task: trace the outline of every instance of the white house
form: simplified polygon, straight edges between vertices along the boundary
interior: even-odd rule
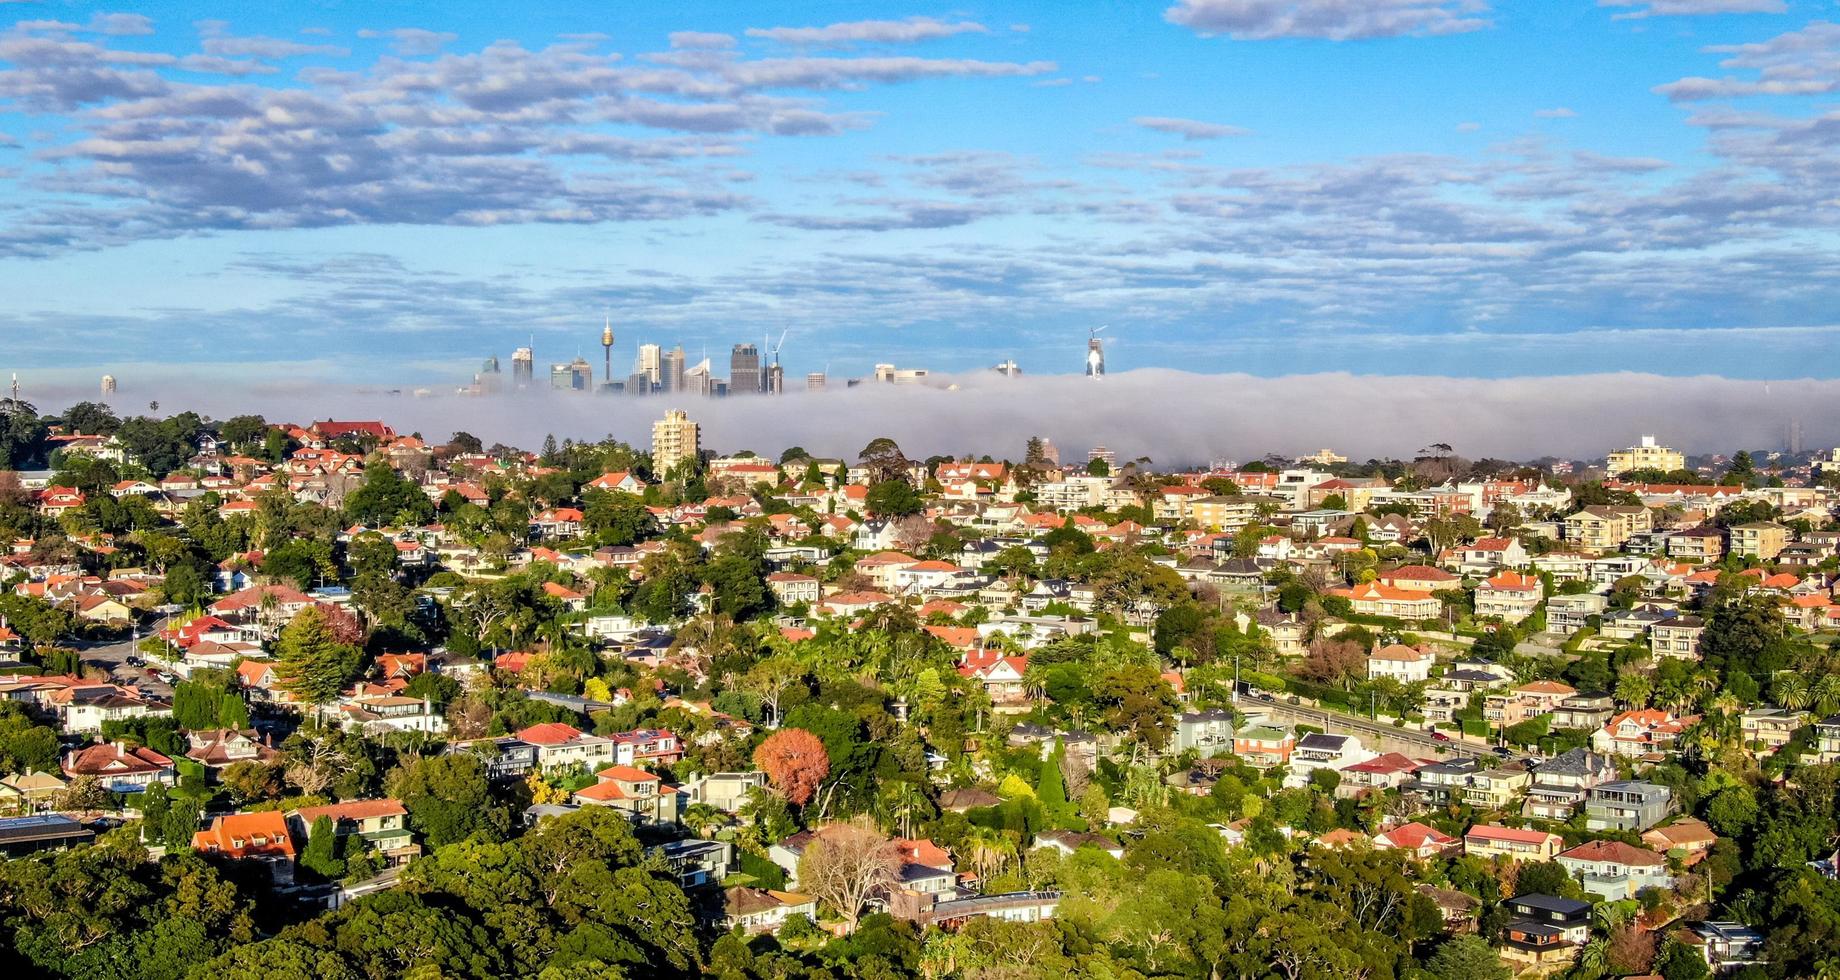
[[[1368,677],[1372,679],[1386,677],[1394,679],[1403,684],[1428,681],[1430,669],[1437,659],[1430,649],[1419,649],[1395,643],[1373,650],[1368,657]]]

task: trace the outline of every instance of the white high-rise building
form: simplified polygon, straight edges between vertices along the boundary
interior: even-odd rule
[[[683,410],[674,409],[667,411],[664,418],[654,423],[652,430],[652,463],[654,474],[662,477],[683,462],[696,459],[700,452],[700,433],[698,424],[688,419],[687,414]]]
[[[101,377],[100,389],[102,398],[106,400],[117,392],[117,386],[116,379],[111,375],[106,374]]]
[[[650,387],[655,388],[661,384],[662,376],[662,367],[661,348],[655,344],[646,344],[638,346],[638,355],[635,368],[635,374],[643,376]]]

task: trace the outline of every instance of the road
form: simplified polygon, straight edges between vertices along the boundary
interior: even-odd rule
[[[1397,728],[1387,722],[1377,722],[1360,717],[1303,705],[1292,705],[1282,702],[1266,702],[1254,698],[1241,700],[1239,707],[1245,711],[1264,711],[1276,720],[1289,724],[1307,724],[1335,734],[1357,734],[1368,747],[1383,752],[1393,751],[1417,757],[1435,757],[1451,753],[1468,752],[1480,753],[1490,751],[1487,742],[1456,736],[1447,741],[1436,740],[1429,732]]]
[[[79,642],[74,644],[84,665],[100,667],[109,672],[112,682],[125,686],[142,688],[148,695],[169,701],[173,693],[171,685],[158,680],[144,669],[127,664],[126,659],[131,655],[138,655],[137,644],[132,638],[109,643],[88,644]],[[164,620],[158,625],[142,631],[142,639],[164,626]]]

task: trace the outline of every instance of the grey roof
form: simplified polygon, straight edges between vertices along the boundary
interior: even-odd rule
[[[1550,774],[1583,776],[1605,771],[1609,768],[1610,762],[1606,757],[1583,748],[1574,748],[1537,765],[1536,774],[1541,776]]]
[[[1296,746],[1298,750],[1310,749],[1341,750],[1352,736],[1324,733],[1310,733],[1297,742]]]
[[[1515,897],[1509,901],[1512,906],[1528,908],[1557,913],[1564,916],[1571,916],[1587,912],[1592,907],[1586,902],[1549,895],[1536,894]]]

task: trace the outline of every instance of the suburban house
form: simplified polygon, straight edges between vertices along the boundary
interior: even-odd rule
[[[1210,709],[1204,711],[1178,714],[1176,718],[1175,735],[1176,751],[1196,750],[1204,757],[1228,754],[1232,752],[1235,740],[1233,717],[1229,712],[1219,709]]]
[[[1478,585],[1474,592],[1475,615],[1479,617],[1497,617],[1507,623],[1517,623],[1534,614],[1543,597],[1543,584],[1537,576],[1513,571],[1502,571]]]
[[[815,921],[817,914],[817,902],[815,898],[794,892],[745,887],[731,887],[723,891],[724,918],[723,923],[726,928],[741,927],[749,935],[777,931],[791,916],[802,915]]]
[[[578,791],[573,796],[573,802],[579,805],[605,806],[621,810],[636,823],[676,823],[679,815],[679,789],[663,783],[659,776],[628,765],[613,765],[595,773],[599,782]]]
[[[1592,906],[1586,902],[1545,895],[1528,895],[1514,897],[1507,903],[1513,916],[1503,929],[1500,952],[1502,958],[1512,964],[1543,972],[1572,961],[1589,938]]]
[[[1374,649],[1367,657],[1368,678],[1373,679],[1383,677],[1391,678],[1403,684],[1410,684],[1429,680],[1430,669],[1437,659],[1435,654],[1430,648],[1417,648],[1395,643]]]
[[[70,778],[94,776],[111,792],[129,793],[142,791],[155,782],[172,785],[176,783],[174,763],[170,758],[145,747],[130,747],[120,742],[109,742],[75,750],[66,755],[62,765],[63,773]]]
[[[1376,848],[1401,850],[1420,860],[1430,859],[1452,851],[1461,845],[1461,841],[1422,823],[1410,822],[1373,836],[1373,843]]]
[[[1623,780],[1603,783],[1588,790],[1585,808],[1587,828],[1593,830],[1611,830],[1645,831],[1659,823],[1674,811],[1670,788],[1653,783]]]
[[[1539,861],[1550,860],[1559,853],[1563,843],[1558,835],[1541,831],[1519,829],[1493,825],[1474,825],[1465,832],[1463,840],[1464,855],[1486,858],[1503,858],[1515,861]]]
[[[1367,761],[1377,754],[1366,748],[1358,737],[1351,735],[1323,733],[1309,733],[1297,742],[1291,757],[1285,785],[1294,787],[1306,785],[1312,772],[1320,768],[1339,770],[1351,764]]]
[[[292,882],[296,849],[287,825],[287,816],[278,811],[228,814],[214,818],[208,828],[196,831],[192,842],[195,850],[201,853],[241,860],[255,861],[265,865],[276,884]]]
[[[565,723],[544,723],[528,727],[515,734],[518,739],[535,747],[537,766],[544,770],[581,764],[592,770],[613,762],[615,750],[613,739],[587,734]]]
[[[290,826],[302,841],[310,841],[314,825],[322,816],[330,821],[333,831],[340,839],[357,834],[368,848],[379,853],[390,867],[401,865],[420,855],[421,851],[406,823],[407,811],[399,801],[388,799],[346,801],[327,805],[299,808],[288,814]]]
[[[1700,639],[1705,630],[1705,621],[1695,616],[1678,616],[1659,621],[1650,626],[1650,649],[1653,656],[1674,658],[1695,661],[1700,659]]]
[[[1587,790],[1612,778],[1616,773],[1610,757],[1581,748],[1574,748],[1536,765],[1522,812],[1524,816],[1557,821],[1569,820],[1585,802]]]
[[[1630,899],[1647,888],[1668,886],[1671,880],[1667,870],[1667,859],[1653,851],[1614,840],[1600,840],[1586,843],[1560,853],[1554,859],[1581,882],[1586,892],[1610,900]]]
[[[1698,721],[1698,715],[1678,719],[1669,712],[1659,709],[1643,709],[1622,712],[1614,717],[1601,729],[1593,735],[1593,747],[1599,751],[1611,754],[1634,757],[1670,751],[1682,732],[1689,726]]]
[[[1789,542],[1789,529],[1783,525],[1770,521],[1759,521],[1737,525],[1729,529],[1730,537],[1730,550],[1734,554],[1765,561],[1775,559]]]
[[[1352,611],[1358,614],[1418,620],[1437,618],[1442,612],[1442,603],[1430,593],[1410,591],[1383,585],[1376,581],[1353,586],[1329,589],[1327,594],[1349,600]]]
[[[1290,732],[1267,726],[1257,726],[1235,733],[1233,747],[1234,754],[1249,765],[1260,770],[1288,764],[1296,748],[1295,736]],[[1835,739],[1840,742],[1840,734]]]

